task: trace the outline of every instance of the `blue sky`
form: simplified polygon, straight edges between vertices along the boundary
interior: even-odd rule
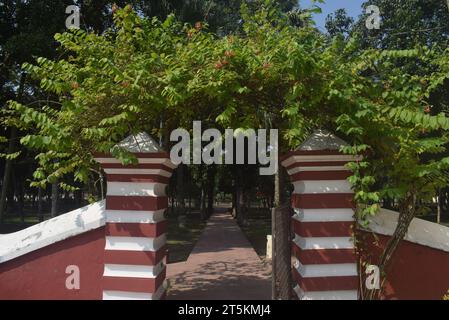
[[[349,15],[355,18],[362,14],[362,9],[361,5],[366,1],[364,0],[326,0],[326,4],[318,4],[322,9],[322,14],[318,14],[314,16],[314,20],[316,21],[317,25],[320,29],[320,30],[325,31],[325,20],[328,14],[329,14],[340,8],[344,8]],[[300,5],[305,8],[310,7],[312,0],[300,0]]]

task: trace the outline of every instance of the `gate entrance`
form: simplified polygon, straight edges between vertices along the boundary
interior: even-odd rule
[[[301,299],[358,299],[358,272],[352,237],[354,224],[353,193],[346,179],[350,174],[345,164],[359,158],[341,154],[338,150],[345,143],[329,133],[317,131],[298,148],[284,157],[281,163],[287,170],[294,188],[290,198],[294,212],[290,228],[289,223],[292,212],[288,206],[273,210],[273,271],[259,259],[233,218],[230,208],[216,210],[191,255],[183,265],[167,264],[167,225],[166,212],[168,207],[167,186],[176,167],[165,152],[145,133],[126,139],[119,145],[135,155],[137,162],[132,165],[124,165],[110,154],[95,154],[96,159],[106,173],[107,191],[105,200],[67,213],[16,233],[2,236],[0,250],[0,283],[11,298],[118,299],[136,299],[155,300],[167,298],[173,288],[173,298],[230,299],[270,299],[288,299],[292,296]],[[167,274],[173,275],[172,287],[166,282]],[[244,171],[240,171],[240,183],[245,181]],[[243,192],[239,192],[236,201],[241,201]],[[293,260],[289,248],[293,247]],[[247,228],[243,219],[242,228]],[[25,286],[30,290],[20,291]]]
[[[295,292],[299,299],[341,298],[356,300],[358,284],[357,266],[351,234],[354,222],[353,213],[352,192],[346,178],[351,174],[344,164],[354,160],[352,156],[343,155],[337,150],[346,143],[326,132],[317,131],[296,150],[287,155],[282,163],[287,169],[294,187],[291,200],[295,213],[293,220],[294,235],[293,242],[295,255],[293,270],[290,274],[290,245],[292,238],[287,217],[292,216],[289,207],[283,207],[273,210],[273,262],[272,295],[276,298],[289,299],[291,290],[291,273],[296,281]],[[98,154],[96,158],[106,173],[107,177],[105,267],[103,297],[112,297],[118,291],[130,292],[130,297],[164,298],[166,294],[166,223],[163,219],[163,215],[168,206],[165,188],[172,173],[176,166],[171,162],[167,153],[162,151],[148,135],[142,134],[137,139],[124,141],[120,146],[133,153],[138,158],[138,165],[124,166],[111,156]],[[183,265],[178,275],[182,277],[192,272],[207,276],[201,279],[191,273],[185,280],[204,282],[199,290],[204,292],[212,281],[231,271],[226,268],[226,262],[216,258],[213,246],[225,246],[223,250],[236,255],[233,267],[237,266],[243,273],[250,273],[254,265],[246,261],[248,252],[238,252],[243,242],[232,242],[240,237],[232,225],[230,215],[221,212],[212,218],[193,255],[191,266]],[[143,264],[146,269],[146,281],[142,281],[137,275]],[[117,277],[118,273],[128,275],[126,280]],[[225,241],[217,243],[217,237],[229,241],[227,248]],[[148,292],[134,292],[135,288],[141,289],[146,288]],[[232,285],[239,291],[238,281]]]

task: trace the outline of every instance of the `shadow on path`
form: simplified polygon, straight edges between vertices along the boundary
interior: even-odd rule
[[[239,300],[250,299],[270,300],[271,296],[271,290],[270,269],[259,257],[248,241],[231,215],[223,210],[216,210],[215,214],[210,218],[204,231],[186,262],[170,264],[167,267],[167,277],[170,283],[167,299],[172,300],[182,300],[186,299],[199,300],[235,299]]]

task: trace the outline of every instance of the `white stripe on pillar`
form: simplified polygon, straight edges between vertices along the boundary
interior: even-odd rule
[[[358,290],[352,290],[330,291],[313,291],[305,292],[301,289],[299,285],[296,285],[294,290],[300,300],[358,300]]]
[[[112,196],[162,196],[166,196],[166,191],[167,184],[158,183],[136,182],[107,182],[107,195]]]
[[[294,258],[294,264],[296,269],[300,275],[304,278],[326,277],[347,276],[357,276],[357,263],[329,264],[314,264],[304,265],[296,258]]]
[[[156,169],[130,168],[105,168],[104,170],[106,174],[125,175],[133,175],[138,174],[153,175],[157,175],[165,177],[171,177],[172,173],[169,172],[161,169]]]
[[[140,251],[156,251],[164,245],[166,241],[166,235],[164,234],[156,238],[138,237],[130,237],[110,236],[106,236],[106,243],[105,250],[117,250]]]
[[[165,209],[154,211],[150,211],[116,210],[106,210],[106,222],[113,223],[154,223],[159,222],[165,220],[164,215]]]
[[[160,286],[156,292],[154,293],[131,292],[125,291],[119,291],[107,290],[103,291],[103,300],[159,300],[164,293],[166,289],[166,283],[164,280],[164,284]]]
[[[287,170],[288,174],[291,175],[295,174],[299,172],[321,171],[348,171],[348,168],[344,166],[315,166],[311,167],[298,167],[292,168]]]
[[[120,277],[143,278],[155,278],[164,268],[164,264],[161,262],[154,266],[148,265],[135,265],[113,264],[105,264],[104,271],[104,276],[115,277]]]
[[[342,193],[354,193],[348,181],[346,180],[300,180],[302,181],[297,181],[293,183],[294,187],[294,194],[311,194]]]
[[[294,241],[300,248],[304,250],[313,249],[354,249],[354,243],[351,237],[302,237],[296,234]]]
[[[293,164],[299,162],[329,162],[327,161],[336,162],[344,162],[342,161],[351,162],[363,159],[361,158],[363,157],[359,156],[355,157],[351,155],[312,155],[314,156],[308,155],[293,155],[287,159],[282,162],[282,166],[287,167],[288,167]]]
[[[301,222],[335,222],[344,221],[348,222],[350,221],[354,221],[354,213],[353,209],[348,208],[340,209],[301,209],[297,208],[293,210],[297,213],[292,217]]]

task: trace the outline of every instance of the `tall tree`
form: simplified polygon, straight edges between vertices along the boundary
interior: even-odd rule
[[[449,9],[446,0],[368,0],[363,5],[365,8],[370,5],[378,6],[380,10],[381,20],[381,24],[379,29],[367,29],[365,25],[366,21],[366,16],[362,16],[355,24],[352,32],[359,34],[362,45],[365,48],[400,49],[407,49],[412,48],[417,44],[423,44],[431,46],[438,46],[445,48],[449,46]]]
[[[345,9],[342,8],[337,10],[333,13],[327,16],[325,25],[326,29],[330,36],[342,35],[346,37],[350,34],[354,20],[353,18],[348,16]]]
[[[58,44],[54,39],[54,34],[65,31],[66,6],[74,4],[80,7],[81,23],[81,29],[101,34],[113,25],[113,12],[131,2],[133,8],[143,17],[157,17],[163,20],[171,14],[175,14],[180,21],[188,22],[192,25],[199,21],[205,21],[209,26],[209,30],[222,35],[241,29],[242,21],[239,8],[243,1],[239,0],[215,1],[207,0],[190,0],[186,1],[168,0],[116,0],[112,1],[104,0],[51,0],[43,2],[36,0],[25,1],[13,0],[4,0],[0,8],[0,105],[3,110],[6,101],[13,99],[20,100],[24,103],[32,102],[36,108],[43,104],[37,101],[52,100],[57,100],[57,93],[53,93],[50,100],[48,93],[43,92],[37,83],[31,80],[23,84],[25,97],[18,98],[17,90],[20,86],[22,72],[21,65],[25,62],[35,63],[35,57],[43,57],[53,59],[58,56]],[[7,154],[14,150],[13,146],[24,132],[20,132],[10,123],[2,122],[0,136],[6,136],[0,142],[11,142],[0,145],[0,154]],[[1,184],[2,192],[0,199],[0,215],[5,207],[6,196],[9,185],[11,173],[14,169],[12,157],[0,159],[6,170],[0,170],[3,177]],[[283,0],[278,2],[283,11],[291,10],[295,5],[297,1]],[[253,10],[258,9],[255,5]]]
[[[362,4],[365,8],[370,5],[379,6],[381,18],[380,29],[369,29],[365,26],[367,16],[363,15],[346,32],[359,41],[352,41],[358,48],[359,55],[365,50],[381,49],[386,50],[405,50],[405,52],[417,52],[421,56],[425,54],[425,47],[434,48],[443,55],[449,43],[449,9],[445,0],[431,0],[427,1],[411,0],[369,0]],[[439,198],[438,207],[441,202],[441,194],[447,198],[448,190],[444,187],[445,192],[440,192],[438,188],[432,188],[430,194],[424,197],[425,189],[416,188],[415,181],[410,180],[408,189],[401,186],[400,190],[409,189],[401,195],[383,194],[383,203],[399,203],[397,208],[400,212],[400,218],[393,236],[389,241],[382,255],[379,266],[382,272],[386,272],[400,242],[404,237],[413,218],[416,214],[426,212],[426,206],[433,197]],[[396,75],[400,77],[413,74],[418,80],[435,71],[435,66],[428,59],[410,59],[404,57],[395,59],[386,71],[401,70],[402,74]],[[447,113],[449,106],[447,99],[449,95],[449,82],[445,76],[439,80],[439,85],[426,94],[426,99],[425,113],[436,116],[440,116]],[[419,171],[428,163],[449,155],[448,151],[444,149],[431,149],[421,153],[417,159],[411,175]],[[336,26],[343,24],[334,18],[338,16],[338,12],[328,18],[329,24],[329,33],[335,32]],[[384,177],[379,183],[384,186],[388,186],[397,182],[398,177],[393,175]],[[421,138],[428,141],[435,139],[436,134],[430,130],[422,130]],[[380,68],[376,67],[368,72],[378,81]],[[381,293],[375,290],[370,292],[369,297],[372,298]],[[410,105],[412,97],[408,96],[405,103]],[[437,179],[445,179],[446,173],[442,173]],[[420,86],[426,86],[426,80],[422,79]],[[345,17],[341,16],[340,21],[345,21]]]

